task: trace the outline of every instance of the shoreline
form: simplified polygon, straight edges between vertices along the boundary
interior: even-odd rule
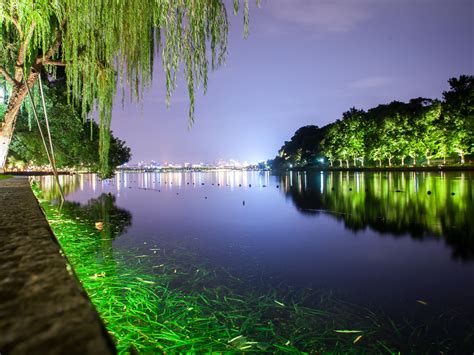
[[[474,171],[474,165],[470,165],[468,166],[425,166],[403,167],[398,166],[396,167],[348,167],[350,168],[342,167],[317,167],[295,168],[284,170],[273,170],[273,172],[277,172],[308,171],[314,172],[315,171],[336,171],[359,172],[433,172],[456,171]]]
[[[474,165],[467,165],[463,166],[455,165],[450,166],[407,166],[403,167],[399,166],[387,167],[331,167],[327,166],[315,167],[301,167],[285,169],[251,169],[230,169],[232,168],[222,169],[217,168],[209,169],[192,170],[186,169],[140,169],[134,170],[130,169],[124,170],[116,170],[115,173],[156,173],[183,172],[189,173],[196,172],[211,172],[219,170],[220,171],[239,171],[243,172],[254,171],[258,171],[262,172],[267,171],[279,174],[287,172],[309,171],[312,172],[331,172],[335,171],[360,172],[419,172],[470,171],[474,171]],[[46,176],[53,175],[53,171],[35,171],[25,172],[6,172],[2,174],[5,176]],[[59,175],[68,175],[95,174],[90,172],[58,172]]]

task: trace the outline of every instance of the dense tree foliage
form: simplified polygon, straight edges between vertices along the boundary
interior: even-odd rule
[[[274,165],[288,165],[289,167],[296,166],[304,166],[316,164],[321,154],[322,148],[321,143],[324,137],[328,127],[320,128],[317,126],[311,125],[302,127],[296,131],[290,141],[286,141],[278,153],[278,155],[273,162]]]
[[[443,101],[421,98],[415,98],[406,103],[395,101],[388,104],[383,104],[365,111],[352,108],[343,114],[341,119],[324,127],[308,126],[300,128],[290,140],[284,143],[273,162],[273,167],[279,169],[298,167],[309,167],[320,164],[327,160],[330,166],[354,167],[367,165],[386,166],[400,165],[404,166],[408,163],[414,165],[422,163],[430,165],[433,159],[441,159],[445,165],[448,157],[454,162],[457,154],[461,164],[465,164],[465,156],[474,153],[474,75],[449,79],[450,90],[443,93]]]
[[[58,168],[80,168],[95,171],[99,171],[99,127],[95,122],[89,121],[84,123],[78,110],[68,103],[65,86],[61,80],[52,84],[44,87],[46,99],[45,103],[48,111],[55,119],[50,121],[50,128],[53,139],[55,157]],[[37,125],[33,118],[30,105],[25,105],[24,109],[20,112],[14,136],[11,145],[9,159],[9,165],[17,167],[24,167],[30,164],[37,166],[48,165],[48,161]],[[131,157],[130,148],[126,147],[123,141],[111,135],[110,146],[108,157],[108,164],[112,169],[128,161]],[[46,131],[44,116],[42,110],[37,110],[43,131]],[[34,100],[39,102],[40,98],[37,92],[33,92]],[[5,107],[1,103],[0,107]]]
[[[41,71],[53,74],[58,66],[65,66],[68,90],[74,103],[80,106],[84,117],[96,106],[99,113],[101,166],[104,174],[109,172],[107,153],[109,149],[109,131],[113,99],[118,83],[128,85],[133,98],[139,99],[143,91],[151,82],[155,56],[161,58],[165,78],[168,100],[176,85],[178,70],[183,70],[190,101],[189,117],[191,123],[194,117],[194,89],[202,85],[206,91],[208,72],[223,62],[227,47],[228,23],[226,6],[223,0],[204,1],[172,0],[151,1],[145,0],[1,0],[0,5],[0,79],[8,83],[11,93],[9,102],[0,131],[0,168],[3,168],[18,113],[27,95],[27,87],[33,87]],[[233,0],[233,9],[236,14],[242,2],[246,34],[248,26],[248,0]]]
[[[471,154],[473,151],[474,113],[474,76],[462,76],[459,78],[453,78],[448,81],[452,90],[443,92],[444,104],[444,108],[443,112],[445,121],[444,133],[446,141],[450,142],[452,146],[452,150],[460,156],[462,164],[464,161],[465,154]]]

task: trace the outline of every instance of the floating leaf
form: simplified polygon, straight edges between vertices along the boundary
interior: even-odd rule
[[[347,334],[357,333],[361,333],[364,331],[358,330],[334,330],[334,332],[338,333]]]
[[[243,337],[244,336],[240,335],[236,337],[235,337],[232,339],[227,342],[230,343],[231,343]]]

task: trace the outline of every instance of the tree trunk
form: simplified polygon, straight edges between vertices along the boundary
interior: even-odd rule
[[[340,166],[338,167],[342,167],[342,161],[343,160],[339,159]]]
[[[330,160],[330,166],[333,167],[333,162],[334,161]]]
[[[379,160],[379,167],[383,166],[382,165],[382,160],[381,159],[377,159]]]
[[[354,167],[356,167],[357,163],[356,165],[356,160],[357,162],[355,155],[353,158]]]
[[[346,167],[349,168],[349,160],[348,159],[344,160],[346,161]]]
[[[7,110],[5,115],[4,122],[2,122],[0,130],[0,172],[4,169],[9,148],[16,122],[17,117],[21,106],[28,93],[27,86],[23,83],[19,83],[13,87],[12,93],[10,97]],[[38,71],[32,71],[27,80],[28,85],[31,89],[38,77]]]
[[[402,156],[401,159],[401,165],[404,166],[404,164],[405,156]]]
[[[443,155],[443,165],[446,165],[446,155]]]
[[[428,149],[425,153],[426,158],[427,162],[428,167],[429,166],[431,162],[431,156],[429,155],[429,151]]]
[[[464,164],[465,162],[465,155],[463,151],[462,150],[459,154],[461,158],[461,164]]]
[[[364,157],[362,157],[360,158],[361,164],[361,166],[364,166]]]
[[[10,97],[6,114],[0,128],[0,171],[3,171],[8,153],[9,147],[15,127],[17,117],[21,106],[28,93],[28,90],[25,81],[31,90],[38,77],[42,69],[44,64],[61,65],[65,64],[53,64],[49,61],[59,48],[61,44],[62,32],[59,28],[56,32],[55,40],[49,50],[38,56],[33,63],[27,78],[24,81],[24,61],[29,43],[34,33],[36,23],[33,21],[26,36],[19,46],[13,75],[9,75],[5,70],[1,73],[5,80],[12,84],[12,93]],[[66,22],[62,22],[59,27],[63,28]]]
[[[391,163],[392,157],[388,157],[388,163],[389,167],[391,167]]]

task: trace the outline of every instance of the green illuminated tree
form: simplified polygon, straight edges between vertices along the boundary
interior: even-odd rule
[[[381,167],[383,161],[391,150],[388,146],[388,142],[386,141],[389,137],[387,131],[391,126],[391,124],[385,122],[385,119],[391,115],[393,111],[393,105],[397,103],[392,103],[388,105],[380,105],[367,111],[367,120],[371,123],[367,125],[366,139],[367,151],[369,156],[372,160],[377,162],[379,167]]]
[[[339,160],[339,167],[342,167],[343,161],[346,162],[346,167],[350,166],[349,165],[348,160],[350,156],[348,147],[346,146],[347,140],[347,132],[341,120],[337,120],[334,124],[330,125],[330,126],[326,131],[326,136],[323,141],[323,151],[332,166],[334,160]]]
[[[228,21],[226,7],[223,0],[204,1],[182,0],[60,0],[1,0],[0,5],[0,76],[9,85],[10,97],[0,133],[0,169],[4,165],[18,113],[27,95],[27,86],[32,88],[41,72],[46,71],[54,75],[57,66],[65,66],[68,90],[74,104],[80,106],[84,119],[95,106],[100,115],[100,151],[102,171],[106,175],[109,171],[107,153],[109,149],[109,131],[113,99],[118,83],[129,86],[132,98],[139,99],[143,91],[151,83],[155,56],[160,55],[165,76],[168,101],[176,86],[177,72],[182,67],[187,85],[190,104],[189,113],[190,125],[194,118],[194,89],[201,85],[206,89],[209,69],[215,68],[224,61],[227,45]],[[242,0],[243,4],[245,35],[248,27],[248,0]],[[234,13],[238,11],[241,0],[233,0]]]
[[[343,125],[344,135],[344,145],[347,146],[349,154],[353,160],[354,168],[357,164],[357,161],[360,161],[362,166],[364,165],[365,154],[366,150],[365,137],[365,111],[352,108],[343,114],[343,119],[341,123]]]
[[[426,104],[424,112],[420,118],[423,125],[424,131],[422,137],[422,142],[423,150],[427,165],[430,165],[432,158],[438,154],[440,143],[442,137],[440,133],[440,128],[438,125],[439,119],[441,112],[441,104],[439,101],[435,101],[429,100]]]
[[[448,81],[450,85],[450,90],[443,92],[444,103],[443,106],[443,115],[446,121],[448,140],[453,152],[460,156],[461,165],[465,163],[465,155],[470,154],[474,151],[474,76],[468,76],[464,75],[457,78],[452,78]]]
[[[337,122],[327,126],[326,133],[326,134],[322,141],[323,153],[328,160],[330,164],[331,168],[332,167],[334,162],[337,158],[336,152],[337,142]]]
[[[400,160],[401,166],[405,166],[405,160],[409,154],[411,139],[410,135],[411,133],[411,127],[409,124],[409,116],[403,113],[397,115],[398,132],[397,139],[397,145],[396,149],[397,151],[397,155]]]

